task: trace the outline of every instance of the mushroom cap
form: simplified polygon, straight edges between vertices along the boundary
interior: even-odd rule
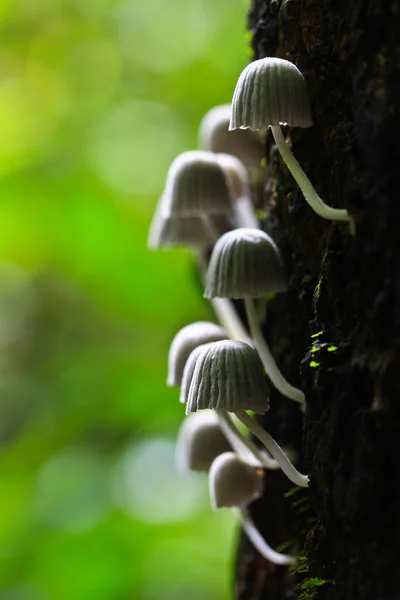
[[[240,228],[226,233],[220,237],[213,249],[210,260],[206,277],[205,298],[219,297],[226,298],[255,298],[260,297],[270,292],[281,292],[286,291],[287,287],[284,275],[280,253],[276,245],[267,233],[259,229],[245,228]]]
[[[191,246],[197,248],[212,246],[215,240],[211,233],[210,229],[206,227],[202,219],[197,216],[189,216],[165,217],[161,214],[157,212],[154,216],[150,227],[148,239],[148,249],[168,248],[176,246]]]
[[[225,452],[217,457],[212,464],[209,473],[209,488],[211,504],[214,509],[236,506],[238,507],[246,505],[258,497],[262,494],[264,473],[263,469],[252,466],[239,458],[232,452]]]
[[[203,321],[193,323],[181,329],[174,338],[171,344],[168,357],[168,372],[167,385],[172,387],[181,385],[184,368],[187,360],[189,356],[196,347],[207,343],[222,340],[228,338],[227,332],[221,327],[211,322],[204,322]]]
[[[181,425],[178,435],[176,449],[176,462],[177,466],[180,470],[203,471],[208,471],[214,459],[222,453],[231,450],[231,446],[225,437],[219,425],[218,415],[213,411],[202,411],[197,413],[192,414],[185,418]]]
[[[215,215],[209,217],[212,221],[212,228],[208,227],[200,216],[186,216],[164,217],[160,211],[156,211],[149,229],[148,242],[148,248],[153,250],[163,248],[167,249],[173,247],[179,246],[183,247],[204,248],[212,246],[216,241],[214,231],[220,235],[232,229],[233,227],[233,215]]]
[[[266,384],[263,368],[257,352],[246,343],[228,340],[224,340],[210,344],[202,350],[197,358],[189,390],[186,410],[186,414],[207,408],[235,412],[242,410],[251,410],[262,415],[268,410],[269,406]]]
[[[243,71],[239,77],[234,93],[232,104],[232,111],[229,129],[234,130],[239,128],[244,129],[248,128],[258,130],[282,124],[301,127],[311,126],[312,122],[308,92],[303,76],[297,67],[289,61],[278,58],[267,57],[250,63]]]
[[[202,151],[189,151],[181,154],[172,163],[168,172],[166,185],[162,200],[161,211],[164,216],[189,216],[198,215],[202,213],[213,214],[229,213],[232,209],[231,201],[228,186],[222,169],[213,153]]]
[[[263,137],[258,133],[251,130],[241,130],[229,131],[229,126],[232,108],[232,104],[226,104],[217,106],[209,110],[203,118],[199,130],[199,145],[203,150],[219,153],[224,153],[232,155],[240,159],[247,168],[252,169],[261,169],[260,163],[265,154],[264,148]]]
[[[180,398],[179,399],[181,404],[186,404],[188,400],[190,386],[195,368],[197,360],[200,354],[204,349],[212,344],[212,342],[210,343],[200,345],[193,349],[186,361],[183,372],[181,380]]]

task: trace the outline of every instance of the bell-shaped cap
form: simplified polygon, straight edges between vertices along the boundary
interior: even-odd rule
[[[212,231],[208,228],[200,217],[196,216],[192,216],[164,217],[161,213],[156,212],[150,227],[148,239],[148,248],[153,249],[168,248],[178,246],[200,248],[209,247],[213,245],[216,241]],[[227,226],[223,232],[230,230]]]
[[[251,130],[241,130],[229,131],[229,126],[232,108],[232,104],[225,104],[213,108],[206,113],[200,125],[199,134],[199,146],[204,150],[216,153],[223,153],[235,156],[240,159],[247,169],[261,169],[260,163],[265,154],[263,139],[260,134]]]
[[[190,386],[195,368],[197,360],[200,354],[206,347],[210,346],[210,343],[206,344],[203,344],[193,349],[186,361],[183,372],[181,380],[180,398],[179,399],[181,404],[186,404],[188,400]]]
[[[168,359],[168,371],[167,386],[180,386],[185,365],[189,356],[197,346],[211,342],[227,339],[229,334],[221,327],[211,322],[195,322],[183,328],[177,333],[172,342],[170,347]]]
[[[258,353],[246,343],[228,340],[223,340],[209,345],[201,351],[197,358],[189,390],[186,412],[187,414],[208,408],[233,412],[251,410],[262,415],[269,409],[269,403],[264,372]]]
[[[257,298],[271,292],[282,292],[287,289],[279,250],[269,235],[259,229],[245,228],[239,228],[223,235],[214,246],[207,271],[205,297],[210,298],[218,297],[227,298]]]
[[[229,213],[232,209],[228,186],[223,171],[214,154],[210,152],[198,151],[188,151],[178,156],[172,163],[168,172],[166,185],[161,204],[161,211],[164,216],[190,216],[202,214],[214,214]]]
[[[257,130],[284,124],[301,127],[311,126],[312,122],[308,91],[302,74],[294,64],[284,59],[267,57],[250,63],[243,71],[238,80],[233,97],[230,130],[251,128]]]
[[[180,428],[178,435],[176,450],[176,462],[178,469],[182,470],[201,471],[209,471],[212,463],[217,456],[232,449],[229,443],[225,437],[219,425],[218,415],[213,411],[203,411],[189,415],[184,420]]]
[[[225,452],[217,457],[212,464],[209,473],[209,488],[211,504],[214,509],[226,507],[238,507],[245,506],[252,501],[258,498],[262,494],[263,486],[264,473],[263,469],[255,467],[243,461],[231,452]]]

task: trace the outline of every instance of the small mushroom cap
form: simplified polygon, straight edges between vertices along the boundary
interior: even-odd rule
[[[186,404],[188,400],[190,386],[195,368],[197,360],[201,352],[207,347],[211,345],[211,343],[207,343],[196,347],[190,354],[185,364],[181,381],[180,397],[179,399],[181,404]]]
[[[176,246],[186,246],[198,248],[212,246],[215,241],[209,228],[207,228],[201,218],[197,216],[165,217],[161,214],[157,212],[154,217],[149,230],[148,245],[149,249],[169,248]]]
[[[257,498],[262,494],[264,473],[263,469],[252,466],[238,458],[233,452],[225,452],[217,457],[212,464],[209,473],[209,488],[211,504],[214,509],[233,506],[237,507],[244,506]]]
[[[305,81],[302,74],[294,64],[284,59],[267,57],[250,63],[243,71],[238,80],[233,97],[230,130],[251,128],[256,130],[265,129],[272,125],[288,124],[292,126],[305,127],[311,126],[312,122],[309,98]]]
[[[228,338],[227,332],[221,327],[211,322],[195,322],[183,328],[177,333],[172,342],[170,347],[168,359],[168,371],[167,386],[177,386],[181,385],[182,377],[186,361],[193,350],[200,345]]]
[[[185,418],[179,430],[176,449],[176,463],[178,469],[188,471],[209,471],[211,465],[215,458],[224,452],[231,450],[231,446],[225,437],[219,425],[218,415],[213,411],[200,411],[202,412],[192,414]]]
[[[200,352],[196,362],[189,390],[186,410],[186,414],[207,408],[235,412],[241,410],[251,410],[257,413],[262,414],[268,410],[269,406],[266,384],[263,368],[257,352],[246,343],[228,340],[223,340],[209,345]]]
[[[240,228],[222,235],[214,246],[207,271],[205,297],[210,298],[218,297],[227,298],[255,298],[260,297],[270,292],[281,292],[286,291],[287,287],[285,279],[279,250],[269,235],[259,229],[245,228]]]
[[[188,151],[178,156],[172,163],[168,172],[165,192],[163,196],[161,211],[164,216],[189,216],[198,215],[202,213],[213,214],[229,213],[232,209],[228,186],[222,169],[213,153],[201,151]]]
[[[232,104],[225,104],[213,108],[206,113],[200,125],[199,134],[199,145],[202,149],[216,153],[225,153],[239,158],[248,169],[261,169],[260,163],[263,158],[265,153],[263,139],[261,135],[251,130],[243,130],[229,131],[229,126],[232,108]]]
[[[198,216],[186,216],[164,217],[160,211],[156,211],[151,224],[148,237],[148,248],[152,250],[163,248],[168,249],[172,247],[180,247],[207,248],[213,245],[216,240],[215,232],[220,235],[234,228],[234,215],[213,215],[211,218],[212,227],[206,226],[202,218]]]

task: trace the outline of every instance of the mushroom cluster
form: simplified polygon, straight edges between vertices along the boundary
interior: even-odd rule
[[[186,417],[179,432],[177,446],[177,466],[184,469],[209,471],[210,500],[214,508],[239,507],[244,530],[253,544],[266,559],[278,565],[290,565],[296,560],[294,556],[282,554],[271,548],[257,530],[246,506],[261,494],[267,470],[279,469],[297,486],[308,487],[309,477],[299,472],[285,452],[251,413],[262,416],[269,408],[267,378],[279,393],[305,407],[306,401],[303,391],[289,383],[282,374],[263,334],[255,300],[264,299],[267,294],[285,293],[287,286],[282,258],[278,247],[269,234],[260,227],[255,208],[256,185],[266,176],[262,165],[264,132],[270,128],[278,149],[310,206],[323,218],[348,222],[354,233],[353,219],[346,210],[333,208],[323,202],[289,149],[281,130],[281,125],[309,127],[312,123],[308,94],[303,76],[294,64],[278,58],[265,58],[249,64],[239,78],[231,104],[213,108],[205,116],[200,126],[199,141],[200,149],[182,153],[171,165],[149,233],[149,248],[190,247],[196,252],[205,290],[204,295],[211,303],[220,324],[201,322],[190,324],[178,332],[171,344],[168,363],[168,386],[180,386],[180,402],[186,406]],[[259,439],[263,449],[241,431],[239,421]],[[244,324],[237,311],[237,303],[243,303],[247,320]]]

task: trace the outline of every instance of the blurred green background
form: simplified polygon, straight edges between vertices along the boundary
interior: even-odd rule
[[[175,390],[166,389],[166,359],[170,341],[179,328],[192,321],[212,317],[196,279],[191,255],[184,251],[149,253],[146,247],[147,230],[170,163],[179,152],[196,147],[198,121],[211,106],[229,101],[238,75],[247,62],[244,0],[0,0],[0,401],[0,600],[224,600],[229,599],[236,534],[235,520],[227,510],[214,515],[209,508],[206,478],[176,474],[174,467],[174,438],[184,414]]]

